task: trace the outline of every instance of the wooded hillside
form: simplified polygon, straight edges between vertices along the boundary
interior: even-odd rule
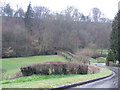
[[[108,48],[109,46],[109,38],[111,31],[111,22],[108,18],[103,18],[100,10],[96,8],[93,8],[92,14],[93,16],[92,17],[88,16],[86,16],[80,12],[79,11],[79,10],[73,7],[67,7],[67,9],[62,11],[59,13],[55,13],[49,10],[48,8],[40,6],[37,6],[33,8],[32,9],[31,4],[28,5],[28,9],[25,13],[22,8],[20,8],[16,11],[14,13],[9,4],[8,4],[3,8],[3,12],[0,14],[2,17],[2,57],[13,57],[26,56],[37,55],[56,54],[54,50],[61,50],[59,49],[67,50],[73,52],[79,48],[89,47],[92,48]]]

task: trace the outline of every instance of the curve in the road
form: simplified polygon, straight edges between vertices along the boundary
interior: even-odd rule
[[[73,87],[73,88],[84,88],[84,86],[82,86],[82,85],[87,85],[88,83],[91,83],[99,80],[104,79],[109,77],[114,77],[116,75],[115,72],[112,73],[113,74],[107,75],[108,76],[101,77],[96,79],[88,80],[83,82],[78,82],[78,83],[70,84],[70,85],[64,85],[65,86],[55,87],[55,88],[52,88],[48,90],[67,89],[67,88]],[[88,88],[95,88],[90,86],[90,87],[88,87]],[[81,86],[78,86],[78,85],[81,85]],[[76,85],[77,87],[75,87]],[[112,70],[113,71],[113,70]],[[82,86],[82,87],[81,86]],[[86,87],[87,88],[87,87]]]

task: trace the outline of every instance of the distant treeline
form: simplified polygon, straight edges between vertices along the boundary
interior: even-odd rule
[[[67,7],[67,9],[62,11],[59,13],[55,13],[49,10],[48,8],[40,6],[37,6],[33,8],[32,8],[30,3],[28,6],[28,8],[26,12],[21,8],[20,9],[19,7],[17,11],[15,11],[11,8],[9,4],[6,4],[2,9],[2,13],[0,14],[2,17],[2,57],[18,57],[22,56],[41,55],[52,54],[56,54],[55,50],[67,50],[73,52],[78,49],[81,48],[87,47],[94,48],[108,48],[109,46],[109,38],[111,30],[111,20],[102,17],[101,11],[97,8],[93,8],[91,14],[93,16],[86,16],[80,12],[79,11],[79,10],[73,7]]]

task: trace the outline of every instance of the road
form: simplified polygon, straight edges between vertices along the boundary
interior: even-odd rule
[[[89,90],[93,90],[93,88],[105,88],[103,89],[102,90],[106,89],[104,90],[108,89],[106,90],[112,90],[110,89],[115,90],[117,89],[118,90],[117,88],[119,88],[119,90],[120,90],[120,67],[119,69],[117,68],[112,67],[108,67],[102,64],[97,64],[97,66],[98,66],[110,69],[111,70],[115,73],[110,77],[100,80],[90,83],[83,85],[78,86],[67,89],[68,90],[87,90],[84,88],[89,88]]]

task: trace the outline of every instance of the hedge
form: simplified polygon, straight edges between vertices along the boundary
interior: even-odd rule
[[[81,65],[77,63],[71,62],[47,62],[45,63],[41,63],[35,64],[24,66],[20,68],[21,71],[23,76],[29,76],[34,74],[47,75],[63,74],[87,74],[88,72],[88,65]]]

